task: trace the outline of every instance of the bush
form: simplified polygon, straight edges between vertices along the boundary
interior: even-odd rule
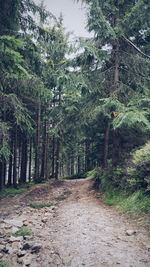
[[[133,191],[138,191],[136,190],[144,189],[146,194],[150,193],[150,142],[144,146],[133,153],[131,163],[132,167],[128,168],[127,171],[128,178],[127,180],[128,182],[129,188],[133,189]]]

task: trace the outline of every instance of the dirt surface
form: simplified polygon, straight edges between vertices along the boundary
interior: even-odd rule
[[[10,262],[13,267],[25,266],[38,267],[53,267],[57,266],[80,267],[84,266],[89,267],[112,266],[132,267],[145,266],[150,266],[150,238],[145,230],[137,226],[136,222],[128,219],[124,216],[118,213],[114,208],[106,206],[103,202],[101,198],[97,198],[101,195],[92,189],[92,181],[88,180],[69,180],[61,182],[51,182],[47,185],[37,186],[22,195],[13,197],[8,197],[0,201],[0,216],[1,220],[0,237],[0,259]],[[10,233],[17,231],[22,225],[32,230],[32,235],[18,238],[10,236]],[[30,207],[30,203],[49,203],[52,207],[44,207],[40,209],[34,209]]]

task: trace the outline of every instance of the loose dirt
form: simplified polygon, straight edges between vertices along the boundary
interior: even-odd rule
[[[51,182],[46,185],[34,187],[27,192],[19,196],[11,197],[6,198],[0,201],[0,213],[1,223],[0,234],[1,248],[0,259],[11,263],[12,267],[26,266],[37,267],[56,267],[54,266],[78,267],[87,266],[85,267],[118,266],[126,267],[150,266],[150,238],[145,230],[137,225],[135,221],[132,221],[120,214],[113,208],[105,205],[99,194],[92,189],[92,180],[71,180],[56,182]],[[32,230],[33,235],[14,240],[7,234],[20,228],[14,229],[14,221],[18,225],[23,225]],[[31,202],[33,204],[49,203],[52,207],[44,207],[40,209],[34,209],[30,207]]]

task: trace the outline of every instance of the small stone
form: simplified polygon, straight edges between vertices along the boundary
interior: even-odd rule
[[[5,218],[4,223],[18,227],[22,227],[23,225],[23,224],[22,220],[14,219],[6,219]]]
[[[19,258],[25,256],[26,255],[26,251],[24,250],[19,250],[17,254],[17,255]]]
[[[27,243],[25,243],[22,248],[22,250],[27,250],[31,248],[31,244]]]
[[[24,258],[23,256],[23,263],[22,261],[23,265],[24,266],[30,266],[32,262],[32,258],[30,257],[31,256],[26,254]]]
[[[20,248],[21,248],[21,244],[18,242],[13,242],[12,245],[12,249],[16,251]]]
[[[5,250],[5,246],[4,245],[0,245],[0,251],[1,251]]]
[[[9,239],[10,244],[11,243],[16,242],[22,242],[23,241],[23,237],[21,236],[17,237],[11,236]]]
[[[48,220],[47,216],[46,218],[45,216],[41,221],[44,223],[46,223]]]
[[[4,254],[0,253],[0,259],[4,256],[2,255]]]
[[[4,252],[8,254],[13,254],[13,250],[12,247],[7,244],[5,248],[5,251]]]
[[[23,224],[23,226],[28,226],[28,222],[26,220]]]
[[[33,236],[24,236],[24,240],[29,241],[33,240]]]
[[[136,232],[135,230],[126,230],[126,234],[127,236],[131,236],[137,233]]]
[[[18,258],[17,261],[17,263],[22,264],[23,263],[23,259],[22,258]]]
[[[18,227],[13,226],[11,230],[12,233],[16,233],[19,229]]]
[[[30,253],[38,253],[40,250],[42,246],[41,244],[35,244],[32,248],[32,252]]]

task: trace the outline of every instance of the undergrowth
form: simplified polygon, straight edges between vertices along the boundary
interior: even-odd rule
[[[8,262],[4,261],[0,261],[0,267],[11,267],[11,266]]]
[[[115,192],[105,192],[104,195],[105,199],[105,203],[109,205],[116,205],[118,210],[122,212],[133,213],[138,213],[136,214],[145,213],[150,214],[150,199],[149,197],[144,195],[142,191],[137,191],[130,195],[129,196],[124,193],[126,192],[117,192],[113,191]]]
[[[0,192],[0,198],[3,198],[7,196],[15,196],[15,195],[23,193],[27,191],[27,188],[22,188],[18,189],[12,188],[8,188],[4,189],[4,190]]]
[[[18,231],[13,234],[13,236],[17,237],[21,236],[25,237],[23,236],[28,236],[32,235],[32,231],[26,227],[22,226],[24,227],[21,227]]]

